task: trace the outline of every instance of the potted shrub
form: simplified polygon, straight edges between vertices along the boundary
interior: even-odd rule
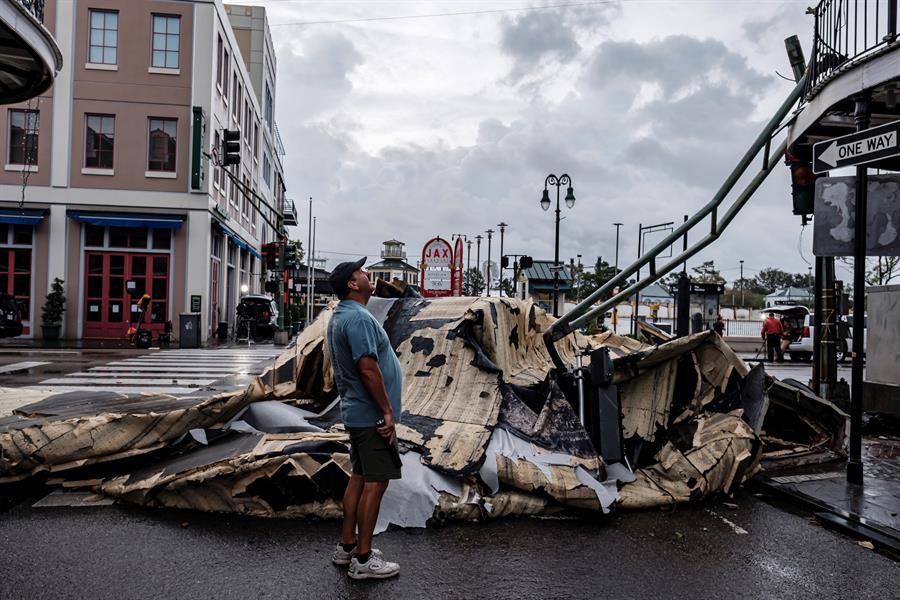
[[[55,340],[59,338],[62,324],[62,319],[65,308],[66,299],[64,293],[63,280],[55,277],[51,287],[51,292],[47,294],[44,306],[42,308],[42,321],[41,325],[44,339],[51,340]]]

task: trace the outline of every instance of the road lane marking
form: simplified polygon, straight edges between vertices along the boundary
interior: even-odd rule
[[[51,362],[35,361],[27,361],[25,362],[13,363],[8,365],[0,366],[0,374],[5,374],[25,370],[36,367],[51,364]]]

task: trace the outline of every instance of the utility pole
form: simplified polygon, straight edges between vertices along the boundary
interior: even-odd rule
[[[488,255],[487,266],[486,270],[487,274],[486,281],[487,279],[486,291],[486,295],[490,298],[491,285],[492,281],[491,264],[491,244],[492,236],[494,231],[491,229],[486,230],[488,242]]]
[[[477,272],[481,273],[480,250],[481,242],[483,238],[480,234],[475,237],[477,243],[476,250],[476,268]],[[473,281],[473,295],[481,295],[475,293],[475,284]]]
[[[616,235],[615,258],[615,265],[616,275],[618,272],[619,248],[619,231],[621,226],[624,224],[620,222],[617,222],[613,224],[616,228]]]
[[[306,327],[312,322],[312,301],[311,303],[313,289],[312,288],[312,264],[311,257],[313,228],[312,205],[313,201],[311,196],[309,199],[308,239],[307,252],[307,290],[306,313]]]
[[[618,268],[619,250],[619,231],[623,223],[617,222],[613,224],[616,228],[615,260],[613,277],[619,274]],[[617,334],[618,320],[618,310],[617,305],[613,307],[612,314],[612,319],[613,331]]]
[[[501,221],[498,225],[500,232],[500,295],[503,296],[504,269],[503,265],[504,245],[504,235],[505,229],[509,225]]]
[[[863,484],[862,441],[861,434],[863,410],[863,379],[864,333],[866,286],[865,276],[866,264],[868,169],[866,164],[856,166],[856,187],[854,247],[852,358],[850,424],[847,472],[847,481],[852,484]],[[854,120],[857,132],[869,129],[871,110],[871,98],[869,92],[864,92],[855,98]]]
[[[744,260],[742,259],[739,261],[740,265],[740,272],[741,302],[741,306],[743,309],[745,300],[744,293],[744,270],[743,272],[744,264]]]

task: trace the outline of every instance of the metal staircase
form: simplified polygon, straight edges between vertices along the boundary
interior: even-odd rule
[[[778,163],[786,152],[787,140],[782,140],[773,150],[771,146],[776,135],[788,124],[784,122],[794,106],[802,98],[807,87],[807,78],[804,74],[798,81],[793,89],[710,201],[699,211],[674,230],[654,247],[582,301],[571,311],[556,321],[544,334],[544,340],[555,366],[562,371],[566,369],[555,346],[557,342],[625,299],[629,298],[671,271],[715,241],[727,227]],[[707,217],[710,217],[709,228],[701,239],[676,256],[670,258],[662,265],[657,264],[657,258]],[[762,153],[762,165],[744,189],[720,217],[719,210],[733,188],[750,167],[760,153]],[[615,289],[648,264],[650,275],[630,285],[595,306],[596,302],[606,297]]]

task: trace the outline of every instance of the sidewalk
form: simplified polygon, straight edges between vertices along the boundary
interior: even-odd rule
[[[863,439],[864,482],[861,486],[846,482],[846,462],[834,462],[823,465],[813,465],[774,472],[764,472],[756,477],[755,483],[770,492],[798,502],[814,512],[815,516],[825,524],[857,538],[862,538],[896,555],[900,555],[900,437],[868,436]]]

